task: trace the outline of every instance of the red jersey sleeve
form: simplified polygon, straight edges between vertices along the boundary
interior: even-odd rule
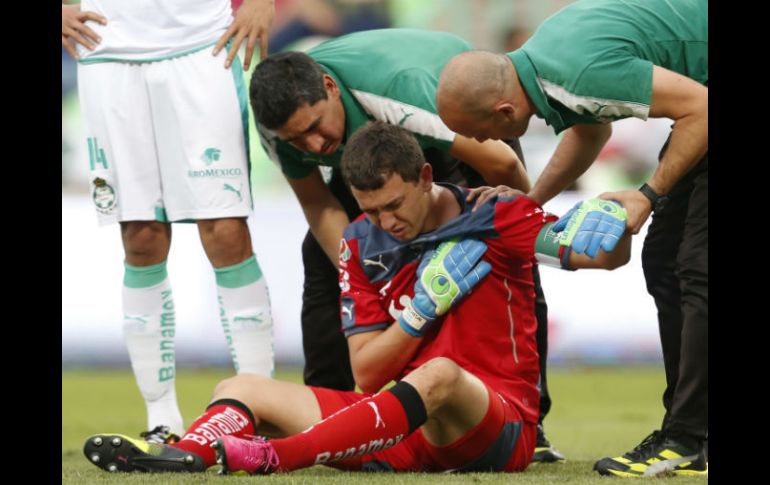
[[[535,261],[535,240],[545,224],[559,220],[555,215],[545,212],[543,208],[533,200],[523,196],[513,198],[504,198],[497,201],[495,209],[494,222],[494,228],[499,236],[501,245],[507,253],[516,258]]]
[[[340,247],[339,270],[339,283],[341,291],[340,308],[343,334],[347,337],[354,334],[384,329],[389,325],[390,317],[382,306],[378,289],[369,281],[360,264],[358,241],[354,239],[348,240],[342,238]]]

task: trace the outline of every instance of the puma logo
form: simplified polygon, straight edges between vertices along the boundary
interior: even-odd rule
[[[241,191],[235,188],[229,184],[225,183],[223,187],[223,190],[228,191],[230,191],[236,194],[239,198],[239,200],[243,200],[242,199]]]
[[[380,423],[381,423],[383,428],[387,427],[386,426],[384,421],[381,417],[377,404],[374,402],[370,401],[366,403],[374,410],[374,411],[376,419],[375,425],[375,429],[379,427]]]
[[[147,318],[149,318],[149,315],[143,315],[139,316],[135,315],[124,315],[124,319],[125,321],[129,321],[131,320],[139,322],[141,324],[147,324],[148,322]]]
[[[351,319],[352,321],[353,316],[351,308],[348,307],[343,305],[341,310],[343,315],[347,315],[348,319]]]
[[[376,261],[369,259],[363,259],[363,262],[365,266],[378,266],[382,268],[383,270],[388,271],[388,267],[383,264],[382,261],[382,255],[380,254],[377,261]]]
[[[235,316],[233,320],[235,322],[245,322],[252,321],[250,322],[260,323],[262,322],[261,313],[253,316]]]
[[[402,112],[404,115],[400,120],[398,123],[399,126],[403,126],[407,119],[415,114],[413,113],[407,113],[403,108],[399,107],[399,108]]]

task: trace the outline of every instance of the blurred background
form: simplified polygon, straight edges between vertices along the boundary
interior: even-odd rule
[[[80,119],[75,62],[62,49],[62,367],[105,366],[129,367],[129,359],[123,343],[120,296],[123,271],[123,254],[117,225],[99,228],[88,189],[88,153]],[[408,27],[452,32],[468,40],[478,48],[505,53],[520,46],[543,19],[570,2],[547,0],[277,0],[270,45],[271,53],[286,49],[306,49],[328,38],[359,30],[389,27]],[[643,232],[635,238],[632,262],[613,273],[586,271],[571,273],[544,267],[541,272],[549,307],[550,346],[549,361],[552,365],[661,363],[661,353],[654,305],[645,288],[640,256]],[[279,169],[264,155],[252,124],[250,138],[255,213],[249,220],[256,253],[270,288],[275,331],[276,365],[302,365],[300,318],[302,282],[301,242],[307,228],[302,212]],[[218,316],[213,272],[204,254],[194,225],[175,224],[168,266],[176,305],[176,354],[179,367],[231,366]],[[670,129],[670,120],[628,120],[613,123],[613,136],[592,167],[573,188],[547,204],[546,209],[561,216],[578,200],[606,191],[637,187],[649,178],[657,163],[657,154]],[[559,140],[542,120],[535,118],[521,141],[531,180],[535,181]]]

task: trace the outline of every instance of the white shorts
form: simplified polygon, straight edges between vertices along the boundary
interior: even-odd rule
[[[247,147],[248,127],[247,94],[240,62],[237,58],[230,69],[223,68],[227,52],[224,48],[217,57],[211,55],[213,46],[194,53],[162,61],[143,63],[105,62],[78,66],[80,104],[88,143],[91,194],[101,225],[119,221],[174,221],[248,216],[252,208]]]

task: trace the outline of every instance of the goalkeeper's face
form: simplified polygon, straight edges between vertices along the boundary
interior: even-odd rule
[[[434,229],[430,227],[432,202],[431,195],[433,186],[430,166],[426,164],[423,168],[418,182],[405,182],[399,174],[391,174],[382,187],[374,190],[361,190],[351,187],[352,192],[362,210],[373,224],[387,232],[396,239],[404,241],[416,238],[419,234]]]

